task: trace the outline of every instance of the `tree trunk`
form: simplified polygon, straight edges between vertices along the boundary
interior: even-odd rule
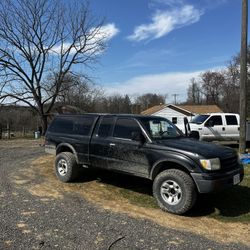
[[[40,114],[42,125],[42,131],[41,135],[45,135],[45,134],[47,130],[48,125],[48,121],[47,117],[48,119],[47,115],[43,114],[41,116]]]

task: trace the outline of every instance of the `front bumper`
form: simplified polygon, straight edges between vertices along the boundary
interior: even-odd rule
[[[244,175],[244,171],[243,166],[239,165],[239,168],[223,173],[190,173],[193,178],[196,184],[199,193],[209,193],[219,191],[231,187],[231,186],[239,184],[243,179]],[[240,180],[238,183],[234,183],[234,177],[238,177],[236,176],[239,175]]]

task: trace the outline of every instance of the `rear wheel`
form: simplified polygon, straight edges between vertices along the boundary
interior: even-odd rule
[[[154,181],[153,186],[153,194],[159,205],[162,210],[176,214],[182,214],[186,212],[192,208],[195,203],[197,197],[197,193],[195,185],[191,177],[186,173],[180,170],[176,169],[170,169],[164,171],[157,175]]]
[[[69,182],[74,180],[77,178],[79,171],[79,165],[77,164],[75,156],[70,152],[61,152],[63,153],[58,154],[55,161],[55,171],[58,178],[60,180],[63,182]]]

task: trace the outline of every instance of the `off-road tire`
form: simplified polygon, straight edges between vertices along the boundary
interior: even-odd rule
[[[75,156],[70,152],[62,152],[57,155],[55,161],[55,171],[56,175],[60,181],[65,182],[70,182],[74,180],[78,177],[79,171],[79,165],[77,164]]]
[[[176,169],[170,169],[162,172],[158,174],[154,180],[153,185],[153,194],[158,204],[162,210],[172,213],[177,214],[183,214],[192,208],[196,201],[197,197],[197,192],[195,184],[191,177],[186,173],[180,170]],[[179,188],[179,193],[181,190],[181,194],[177,200],[178,200],[176,204],[170,204],[165,201],[169,196],[161,193],[165,186],[162,190],[162,184],[168,185],[170,183],[175,183],[175,186]],[[170,195],[170,201],[172,199]]]

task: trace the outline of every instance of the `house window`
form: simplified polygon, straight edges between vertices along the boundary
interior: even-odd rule
[[[173,124],[177,124],[177,117],[172,117],[172,122]]]

